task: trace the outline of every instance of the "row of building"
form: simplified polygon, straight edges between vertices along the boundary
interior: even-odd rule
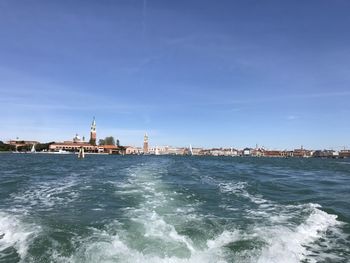
[[[232,148],[212,148],[212,149],[185,147],[158,146],[152,147],[149,146],[149,139],[146,133],[144,137],[143,147],[124,146],[116,145],[97,145],[96,137],[96,122],[94,117],[90,129],[90,136],[89,141],[85,141],[84,137],[81,138],[77,133],[72,140],[68,141],[50,143],[47,150],[48,152],[57,153],[61,153],[78,152],[82,147],[86,153],[107,154],[138,155],[142,154],[155,155],[185,155],[208,156],[240,156],[263,157],[303,157],[340,158],[350,157],[350,150],[335,151],[333,150],[316,150],[318,151],[308,150],[303,148],[292,150],[270,150],[258,147],[252,148],[247,148],[240,150]],[[21,141],[17,139],[9,141],[8,143],[16,148],[31,145],[29,146],[40,144],[36,141]]]
[[[335,151],[333,150],[308,150],[303,148],[291,150],[269,150],[262,148],[245,148],[241,150],[232,148],[213,148],[209,149],[201,148],[193,148],[191,147],[187,148],[181,147],[179,148],[167,146],[158,146],[149,149],[148,154],[161,155],[183,155],[206,156],[229,156],[236,157],[234,156],[255,157],[280,157],[284,158],[293,157],[298,157],[307,158],[311,157],[332,158],[350,158],[350,150]]]
[[[308,150],[301,147],[300,149],[288,150],[270,150],[262,148],[247,148],[240,150],[232,148],[221,148],[205,149],[199,148],[193,149],[193,155],[221,156],[235,156],[258,157],[282,157],[286,158],[291,157],[298,157],[307,158],[311,157],[332,158],[345,158],[350,157],[350,150],[335,151],[333,150]]]
[[[84,136],[82,139],[77,133],[72,141],[55,142],[49,145],[49,152],[78,152],[82,147],[86,153],[107,154],[130,154],[130,147],[121,146],[112,144],[113,145],[97,145],[96,122],[94,117],[90,129],[90,138],[88,142],[86,142]]]

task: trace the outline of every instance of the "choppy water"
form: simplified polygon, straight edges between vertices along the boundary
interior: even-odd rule
[[[34,154],[0,154],[0,262],[202,262],[350,262],[350,160],[235,158],[135,156],[88,156],[83,160],[77,160],[75,156]]]

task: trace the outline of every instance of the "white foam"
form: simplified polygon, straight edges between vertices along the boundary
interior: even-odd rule
[[[293,263],[308,259],[308,262],[317,262],[317,259],[311,257],[307,247],[312,246],[314,242],[322,238],[329,229],[337,226],[341,223],[336,220],[337,216],[335,215],[331,215],[319,209],[314,205],[310,205],[311,212],[306,221],[295,228],[279,225],[272,227],[257,227],[256,231],[259,236],[263,238],[267,245],[262,251],[261,255],[257,261],[261,263],[270,262],[270,263],[277,262]]]
[[[23,223],[20,217],[3,212],[0,211],[0,252],[6,249],[11,247],[15,248],[21,259],[22,259],[26,256],[29,244],[38,233],[40,229],[39,227],[34,225]]]
[[[241,236],[238,231],[231,232],[226,230],[214,239],[210,240],[207,241],[207,245],[209,249],[218,248],[220,248],[230,243],[237,241],[241,238]]]
[[[257,195],[253,195],[249,193],[246,189],[247,185],[248,185],[247,182],[226,182],[224,183],[219,183],[219,188],[222,193],[229,193],[249,199],[252,202],[259,205],[269,202],[261,197],[262,196]]]
[[[195,208],[185,200],[183,194],[168,190],[163,184],[159,175],[160,169],[155,170],[151,167],[145,166],[140,167],[128,168],[128,177],[124,183],[116,185],[117,190],[117,194],[141,193],[142,197],[139,206],[132,209],[124,209],[125,216],[137,224],[136,228],[139,228],[138,233],[145,244],[154,242],[163,244],[165,251],[154,251],[155,247],[144,251],[136,248],[134,236],[127,238],[130,234],[128,229],[127,233],[115,222],[104,230],[95,230],[93,235],[86,240],[79,242],[82,246],[73,258],[73,263],[77,260],[87,262],[156,262],[199,262],[203,263],[210,262],[226,262],[222,253],[222,247],[231,242],[237,240],[238,236],[236,232],[233,233],[225,231],[215,238],[207,241],[207,246],[203,248],[196,247],[188,236],[179,234],[174,225],[169,222],[169,218],[157,212],[160,209],[175,205],[173,211],[179,212],[182,219],[194,220]],[[182,251],[180,256],[174,249],[176,247]],[[115,234],[119,228],[119,234]],[[192,193],[189,197],[193,197]],[[179,200],[179,196],[183,196]]]
[[[80,243],[84,245],[79,248],[76,254],[69,258],[63,258],[56,255],[54,257],[56,263],[57,261],[64,262],[104,262],[147,263],[213,263],[211,262],[224,263],[228,262],[224,258],[221,248],[227,244],[236,241],[238,238],[238,233],[232,233],[225,231],[216,238],[208,241],[208,247],[202,250],[197,249],[192,251],[189,257],[177,256],[162,256],[152,253],[146,253],[133,248],[120,238],[119,234],[110,235],[107,231],[103,231],[95,229],[93,235],[86,240]]]
[[[205,215],[198,219],[195,207],[196,203],[191,203],[193,195],[179,193],[166,187],[160,178],[161,169],[143,165],[128,169],[128,175],[124,184],[116,185],[117,194],[125,195],[136,193],[140,195],[140,203],[134,207],[130,207],[123,209],[124,216],[133,222],[127,228],[116,221],[107,226],[102,230],[94,229],[92,235],[78,240],[76,253],[68,258],[53,255],[54,262],[104,262],[181,263],[189,263],[230,262],[234,260],[244,262],[277,262],[292,263],[304,260],[308,262],[317,262],[317,258],[311,256],[312,245],[324,237],[326,232],[339,225],[335,215],[330,215],[323,211],[316,205],[282,205],[265,199],[261,196],[248,193],[246,182],[238,182],[220,183],[219,187],[224,196],[229,197],[233,194],[247,199],[252,205],[244,211],[246,216],[255,220],[256,224],[246,232],[234,230],[230,231],[225,230],[215,237],[209,237],[200,244],[196,244],[191,238],[177,230],[181,224],[180,220],[202,220]],[[233,252],[229,244],[246,239],[258,241],[256,248]],[[173,218],[163,212],[171,207],[173,212],[178,212],[180,216],[175,213]],[[228,205],[226,209],[235,209]],[[302,219],[303,214],[307,217]],[[297,224],[301,219],[302,223]],[[298,219],[294,222],[294,217]]]
[[[304,261],[307,262],[318,262],[319,258],[316,258],[310,255],[310,247],[312,247],[315,241],[322,239],[327,231],[340,225],[336,219],[337,215],[331,215],[319,209],[318,205],[309,204],[311,205],[302,205],[293,207],[300,209],[309,214],[301,225],[288,226],[279,224],[263,226],[259,225],[254,227],[251,233],[245,233],[238,231],[229,231],[225,230],[215,238],[207,240],[206,247],[202,248],[196,247],[189,238],[178,234],[173,226],[165,222],[163,218],[153,211],[152,215],[146,214],[144,218],[137,218],[136,221],[142,223],[145,228],[145,236],[159,238],[165,242],[177,242],[185,244],[189,250],[188,256],[174,254],[170,255],[160,253],[145,251],[136,248],[134,244],[128,243],[127,238],[128,233],[121,229],[121,224],[115,222],[105,230],[94,230],[93,235],[78,243],[83,245],[73,257],[65,261],[78,262],[124,262],[161,263],[165,262],[170,263],[189,263],[230,262],[234,259],[240,262],[256,262],[263,263],[267,262],[271,263],[278,262],[291,263]],[[245,239],[250,239],[261,240],[267,244],[261,248],[260,253],[253,249],[234,254],[229,257],[225,253],[227,245]],[[141,209],[135,212],[137,213],[146,212]],[[333,255],[326,255],[330,258],[337,258]],[[115,229],[120,229],[119,233],[115,234]],[[148,216],[148,222],[145,221]]]
[[[170,204],[168,203],[175,201],[177,194],[172,192],[167,192],[163,189],[164,187],[159,179],[159,175],[156,173],[152,173],[152,169],[145,167],[141,170],[138,167],[133,170],[129,171],[132,176],[128,181],[129,185],[123,186],[127,192],[131,188],[137,190],[143,194],[144,201],[140,203],[139,208],[131,210],[126,210],[127,216],[144,227],[144,238],[155,238],[164,242],[176,244],[182,244],[191,252],[195,251],[192,242],[189,238],[178,233],[173,225],[167,223],[163,216],[162,216],[156,212],[157,208],[166,207]]]
[[[166,242],[181,243],[185,245],[189,251],[194,252],[195,250],[193,246],[192,242],[189,238],[178,233],[173,225],[166,223],[164,219],[154,211],[150,215],[146,213],[143,218],[139,218],[135,220],[143,224],[145,228],[145,232],[144,237],[155,237],[160,239]]]
[[[235,183],[232,182],[228,183],[221,183],[219,184],[220,190],[221,192],[226,193],[242,194],[242,193],[246,192],[245,189],[245,188],[247,185],[247,183],[245,182],[239,182]]]
[[[299,262],[303,260],[309,260],[306,262],[316,262],[319,260],[327,258],[339,259],[339,255],[331,254],[323,251],[322,247],[326,246],[330,248],[337,246],[337,239],[345,240],[344,233],[337,227],[343,223],[337,221],[337,216],[329,214],[321,210],[319,205],[315,204],[291,205],[284,205],[264,199],[262,196],[250,194],[247,190],[247,182],[226,182],[218,184],[221,192],[227,194],[233,194],[237,196],[247,198],[258,207],[245,208],[246,218],[254,219],[256,223],[249,237],[258,237],[268,244],[262,248],[260,257],[254,262],[283,262],[290,263]],[[308,215],[301,224],[297,225],[292,222],[298,222],[304,214]],[[227,205],[222,207],[228,210],[232,210],[231,206]],[[344,245],[340,245],[342,250],[350,251]],[[326,236],[329,231],[334,232],[333,236]]]
[[[22,193],[17,194],[12,196],[14,199],[16,206],[20,205],[21,206],[25,205],[27,209],[29,204],[30,207],[40,205],[41,208],[49,209],[53,209],[57,205],[65,205],[79,198],[79,192],[75,191],[72,191],[73,187],[77,185],[77,181],[75,177],[71,177],[59,178],[56,180],[43,182],[33,185],[27,190]]]

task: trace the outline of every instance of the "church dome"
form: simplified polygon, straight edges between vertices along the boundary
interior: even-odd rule
[[[73,139],[73,142],[80,142],[81,140],[80,136],[79,136],[77,133]]]

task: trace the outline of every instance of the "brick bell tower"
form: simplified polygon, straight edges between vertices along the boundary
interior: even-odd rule
[[[96,126],[95,117],[93,117],[93,120],[91,126],[90,135],[90,139],[89,143],[92,145],[96,145]]]
[[[144,154],[147,154],[149,151],[148,141],[148,137],[147,132],[144,136],[144,140],[143,149]]]

